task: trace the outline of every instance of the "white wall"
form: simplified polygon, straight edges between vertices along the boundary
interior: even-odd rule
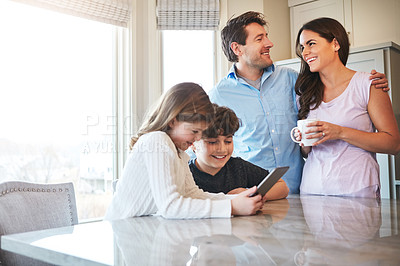
[[[274,61],[282,60],[291,58],[290,21],[290,14],[287,1],[283,0],[264,0],[263,11],[267,20],[269,24],[269,34],[270,40],[274,43],[274,47],[271,50],[271,56]]]
[[[354,37],[354,47],[357,47],[392,41],[400,45],[400,0],[382,0],[378,1],[374,0],[352,0],[353,31]]]

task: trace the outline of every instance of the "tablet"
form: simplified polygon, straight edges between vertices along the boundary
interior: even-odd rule
[[[249,196],[251,197],[259,194],[263,197],[272,187],[287,171],[289,169],[289,165],[284,167],[278,167],[274,169],[261,181],[257,187],[257,192],[251,195]]]

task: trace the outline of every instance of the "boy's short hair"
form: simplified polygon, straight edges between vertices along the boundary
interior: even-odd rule
[[[234,112],[234,111],[227,107],[223,106],[218,106],[217,104],[213,104],[215,112],[215,120],[211,123],[207,129],[203,131],[202,138],[216,138],[219,136],[227,136],[231,135],[233,136],[235,132],[239,129],[240,125],[240,121]]]

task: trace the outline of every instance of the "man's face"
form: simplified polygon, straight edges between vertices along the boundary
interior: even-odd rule
[[[244,27],[248,34],[245,45],[238,45],[238,51],[239,63],[244,64],[252,68],[256,68],[260,70],[272,65],[273,61],[270,57],[270,50],[273,46],[273,43],[269,40],[268,35],[264,27],[257,23],[252,23]]]

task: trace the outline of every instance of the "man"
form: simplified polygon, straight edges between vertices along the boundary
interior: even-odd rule
[[[232,108],[243,124],[234,136],[234,154],[269,171],[278,166],[290,166],[289,170],[283,177],[290,190],[290,194],[299,193],[299,189],[304,161],[301,155],[299,146],[290,139],[289,132],[296,125],[298,112],[294,87],[298,74],[295,70],[283,67],[276,67],[270,57],[270,50],[274,45],[269,39],[265,28],[266,22],[263,15],[257,12],[249,11],[235,18],[229,20],[221,32],[222,48],[229,61],[234,63],[228,75],[219,82],[209,93],[211,101],[218,104]],[[387,80],[383,74],[378,73],[371,78],[382,78],[379,82],[383,87],[387,86]]]

